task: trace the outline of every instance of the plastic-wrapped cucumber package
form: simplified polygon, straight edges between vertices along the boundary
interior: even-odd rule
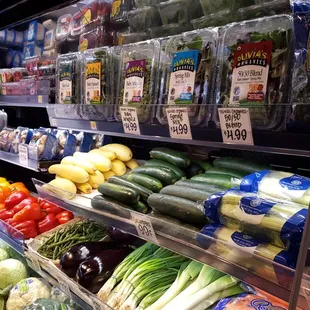
[[[295,268],[297,256],[295,253],[291,253],[281,248],[261,241],[241,232],[241,231],[225,227],[218,224],[207,224],[199,233],[216,239],[221,241],[213,244],[206,238],[198,234],[197,239],[198,244],[204,248],[211,248],[210,250],[214,251],[219,255],[232,262],[253,265],[252,258],[253,258],[253,254],[267,259],[291,268]]]
[[[213,76],[212,76],[215,66],[215,60],[217,40],[217,32],[210,29],[204,29],[184,33],[181,35],[173,37],[165,44],[165,57],[162,57],[163,60],[160,65],[161,83],[159,99],[159,105],[165,105],[184,104],[188,105],[189,114],[191,125],[199,125],[206,120],[208,112],[212,112],[204,105],[211,102],[211,87]],[[157,110],[157,119],[162,125],[167,125],[167,118],[164,106],[159,106]]]
[[[298,175],[286,172],[269,170],[265,170],[260,172],[256,172],[247,176],[242,179],[240,186],[240,190],[248,192],[252,192],[280,199],[284,199],[292,201],[296,203],[302,204],[308,207],[310,202],[310,178],[305,177]]]
[[[237,105],[250,108],[252,127],[256,129],[267,130],[279,130],[285,127],[289,112],[289,107],[281,103],[288,103],[290,99],[291,89],[291,72],[293,67],[294,43],[293,32],[294,26],[292,17],[288,15],[279,15],[275,16],[263,18],[232,24],[225,31],[218,55],[218,63],[219,67],[216,85],[216,103],[226,106],[233,105]],[[219,126],[218,114],[216,110],[213,116],[214,120],[217,126]]]
[[[205,216],[216,223],[221,224],[227,227],[245,232],[258,239],[272,244],[279,247],[288,248],[297,248],[300,244],[308,209],[303,205],[297,204],[292,202],[262,197],[252,193],[243,192],[233,189],[212,195],[204,202]]]
[[[137,115],[140,123],[146,123],[152,120],[154,107],[152,105],[157,102],[158,77],[157,72],[160,53],[160,44],[158,40],[153,39],[143,42],[122,46],[121,51],[119,72],[117,78],[117,95],[115,102],[120,105],[126,105],[137,108]],[[116,121],[122,121],[118,107],[115,112]]]

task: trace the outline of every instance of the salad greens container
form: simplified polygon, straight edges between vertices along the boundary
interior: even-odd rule
[[[135,5],[137,8],[141,8],[149,6],[155,6],[161,2],[164,2],[168,0],[135,0]]]
[[[211,29],[204,29],[184,33],[178,36],[172,37],[165,43],[164,55],[161,56],[162,60],[160,64],[161,84],[159,98],[159,105],[157,109],[157,119],[162,125],[167,125],[166,105],[173,105],[178,104],[187,105],[189,114],[190,122],[192,126],[197,126],[207,121],[207,115],[211,112],[206,105],[211,102],[213,74],[215,67],[215,62],[217,39],[217,32]]]
[[[252,128],[263,130],[281,130],[286,124],[288,113],[288,107],[282,103],[288,103],[290,99],[291,87],[291,72],[293,68],[293,54],[294,56],[293,20],[291,16],[287,15],[279,15],[232,24],[225,31],[218,55],[218,68],[216,84],[216,103],[225,107],[230,106],[238,106],[250,108]],[[213,119],[218,127],[219,125],[217,108],[213,115]]]
[[[121,48],[119,72],[117,78],[117,96],[115,102],[119,105],[126,105],[137,108],[137,115],[140,123],[146,123],[152,120],[153,116],[153,106],[157,101],[158,75],[158,65],[160,53],[160,44],[158,40],[153,39],[143,42],[125,45]],[[119,112],[119,108],[117,106],[115,115],[116,121],[121,121],[121,117]]]
[[[157,27],[153,27],[149,29],[150,34],[152,38],[158,38],[165,37],[169,36],[176,35],[180,34],[184,32],[193,30],[193,28],[191,24],[184,25],[174,24],[168,24],[170,25],[165,25]]]
[[[231,13],[229,10],[224,10],[226,11],[222,11],[198,18],[191,21],[192,25],[193,25],[194,29],[199,29],[211,27],[222,26],[227,24],[231,22],[239,20],[237,17],[237,14],[233,15]]]
[[[148,28],[161,25],[161,21],[159,13],[157,7],[146,7],[138,9],[132,10],[128,13],[128,20],[131,32],[143,32],[147,31]]]
[[[73,104],[80,103],[80,72],[81,60],[82,56],[81,53],[70,53],[68,54],[63,54],[58,56],[56,63],[56,87],[57,91],[56,98],[56,102],[59,103]]]

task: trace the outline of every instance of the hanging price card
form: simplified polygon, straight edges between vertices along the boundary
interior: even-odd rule
[[[137,114],[137,112],[136,108],[130,107],[126,107],[122,106],[124,107],[120,107],[120,111],[123,125],[124,131],[126,133],[130,134],[141,135],[140,130]]]
[[[92,299],[91,297],[92,301],[93,309],[95,310],[104,310],[108,308],[106,307],[97,299],[92,297]]]
[[[192,139],[191,129],[189,121],[188,112],[187,108],[185,107],[177,107],[175,108],[170,108],[166,109],[167,116],[170,134],[171,138],[182,139]]]
[[[39,95],[38,98],[38,103],[42,103],[43,102],[43,98],[42,95]]]
[[[19,147],[19,160],[20,164],[27,166],[28,166],[28,147],[26,145],[20,144]]]
[[[92,130],[97,130],[97,125],[95,121],[90,121],[90,126]]]
[[[253,139],[251,123],[249,109],[247,108],[219,108],[218,110],[223,141],[224,143],[237,144],[242,144],[253,145]]]
[[[156,236],[151,222],[150,219],[142,215],[139,215],[135,213],[131,213],[131,216],[136,228],[137,232],[139,236],[148,240],[154,243],[158,243],[157,237]]]

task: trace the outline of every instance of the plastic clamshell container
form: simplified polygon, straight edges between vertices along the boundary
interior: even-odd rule
[[[101,46],[102,43],[103,27],[99,27],[87,32],[80,35],[79,44],[79,51],[82,52],[88,49],[93,49],[97,47]]]
[[[56,29],[57,24],[51,19],[49,19],[43,22],[43,26],[48,30]]]
[[[56,48],[55,47],[56,40],[55,33],[56,35],[56,31],[55,29],[51,29],[51,30],[46,31],[44,39],[44,50],[48,50]]]
[[[148,28],[152,27],[159,26],[161,25],[161,21],[159,13],[157,8],[155,7],[146,7],[138,9],[132,10],[128,12],[128,20],[131,32],[145,32]]]
[[[29,25],[27,39],[28,42],[39,41],[43,41],[44,39],[45,31],[45,27],[41,24],[36,21],[32,21]]]
[[[0,135],[0,150],[2,150],[8,152],[9,152],[12,144],[12,142],[14,139],[15,134],[15,130],[12,128],[5,127],[1,130]]]
[[[15,39],[15,37],[16,31],[14,30],[10,30],[6,29],[5,32],[5,38],[4,43],[8,45],[14,44],[13,43]]]
[[[216,58],[216,50],[218,33],[214,30],[210,29],[202,29],[183,33],[182,35],[171,37],[165,44],[165,50],[160,64],[161,80],[160,92],[158,101],[159,105],[157,109],[157,119],[161,124],[166,125],[167,123],[166,109],[165,105],[172,105],[187,104],[190,122],[192,126],[198,126],[207,121],[207,115],[209,119],[211,115],[211,108],[205,105],[211,103],[213,74],[215,68]],[[194,64],[188,69],[181,66],[182,61],[191,59]],[[185,74],[188,76],[185,80],[182,78]],[[171,71],[174,67],[174,72]]]
[[[56,40],[62,41],[64,40],[70,35],[71,31],[71,25],[72,15],[70,14],[67,14],[60,16],[57,21],[56,32]]]
[[[81,80],[82,98],[82,103],[91,104],[108,104],[112,103],[113,95],[113,68],[111,52],[110,48],[106,47],[101,47],[99,48],[93,49],[85,51],[83,55],[82,70],[83,76]]]
[[[8,83],[13,82],[13,74],[11,69],[1,69],[0,71],[0,75],[1,83]]]
[[[24,78],[26,76],[28,76],[28,73],[26,68],[21,67],[19,68],[14,68],[12,69],[13,79],[14,82],[18,82]]]
[[[142,32],[138,32],[140,33],[118,33],[118,45],[123,45],[135,43],[145,41],[149,39],[150,39],[150,37],[148,33]]]
[[[191,24],[183,25],[175,24],[172,24],[168,25],[164,25],[162,26],[149,28],[149,33],[150,31],[151,38],[158,38],[176,35],[180,34],[184,32],[193,30],[193,26]]]
[[[200,0],[201,5],[203,9],[204,14],[207,15],[225,10],[229,10],[229,11],[233,12],[243,7],[245,7],[250,6],[255,4],[255,0],[219,0],[215,1],[209,0]]]
[[[218,75],[216,79],[216,103],[226,107],[231,105],[251,108],[250,109],[252,128],[260,130],[280,130],[285,126],[288,115],[288,106],[280,104],[289,102],[291,90],[291,72],[293,69],[294,42],[293,33],[294,26],[292,17],[288,15],[279,15],[232,24],[225,31],[218,55]],[[236,48],[240,54],[244,50],[263,50],[267,60],[266,66],[259,65],[250,67],[237,62],[238,58],[235,59],[235,52]],[[254,78],[250,77],[247,83],[240,84],[237,78],[237,72],[246,71],[254,68],[255,74]],[[219,126],[218,114],[216,110],[213,114],[213,119],[217,126]],[[258,75],[262,77],[257,80]],[[258,61],[262,60],[257,56]],[[233,72],[235,70],[235,80]]]
[[[163,25],[178,23],[179,24],[188,24],[191,20],[199,17],[203,15],[202,9],[199,0],[194,0],[190,1],[186,0],[172,0],[160,3],[158,6],[160,15]]]
[[[23,65],[27,70],[29,76],[33,76],[37,75],[38,66],[40,62],[40,57],[38,56],[34,56],[36,57],[27,58],[29,59],[24,59],[23,64]]]
[[[240,15],[236,14],[238,13],[237,11],[235,14],[231,14],[229,10],[224,10],[226,11],[222,11],[198,18],[191,21],[192,25],[193,25],[194,29],[201,29],[205,28],[212,27],[222,26],[232,22],[241,20]]]
[[[57,56],[56,67],[56,90],[57,88],[56,101],[58,103],[79,103],[80,97],[80,73],[81,57],[81,53],[68,53],[70,54],[65,54]]]
[[[137,115],[140,123],[145,123],[150,122],[153,118],[153,106],[157,101],[158,77],[158,68],[160,53],[160,44],[158,40],[153,39],[148,41],[125,45],[121,48],[120,63],[117,86],[117,94],[115,102],[119,105],[126,105],[137,108]],[[121,121],[121,118],[118,106],[115,112],[116,121]],[[134,85],[139,85],[135,87]]]
[[[132,8],[133,1],[129,0],[122,0],[124,1],[116,0],[112,0],[112,5],[110,17],[110,21],[112,25],[117,27],[120,28],[128,27],[128,13]]]
[[[141,8],[149,6],[155,6],[161,2],[164,2],[168,0],[135,0],[135,4],[137,8]]]

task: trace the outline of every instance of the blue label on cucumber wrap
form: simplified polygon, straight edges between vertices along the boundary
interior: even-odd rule
[[[204,210],[206,217],[219,224],[220,224],[220,222],[218,210],[221,205],[221,200],[224,195],[230,191],[231,190],[227,190],[227,191],[220,192],[212,195],[206,200],[203,202]]]
[[[235,231],[231,236],[232,241],[237,245],[241,247],[250,248],[257,247],[261,242],[258,241],[250,236],[244,234],[238,231]]]
[[[257,193],[258,192],[258,188],[260,181],[271,171],[269,170],[263,170],[265,171],[257,172],[253,173],[244,177],[241,181],[240,188],[241,191]]]
[[[207,236],[212,238],[216,238],[216,230],[222,225],[217,224],[213,224],[211,225],[205,225],[201,230],[199,234],[197,234],[196,239],[197,242],[199,246],[205,249],[207,249],[213,242],[214,241],[206,237]]]
[[[241,198],[239,206],[241,210],[247,214],[252,215],[263,215],[267,214],[270,210],[276,203],[274,202],[268,201],[260,197],[255,196],[255,197],[246,196]]]
[[[310,186],[310,179],[303,177],[299,175],[292,175],[292,176],[285,178],[281,179],[279,182],[282,187],[289,190],[300,191],[306,191]]]

